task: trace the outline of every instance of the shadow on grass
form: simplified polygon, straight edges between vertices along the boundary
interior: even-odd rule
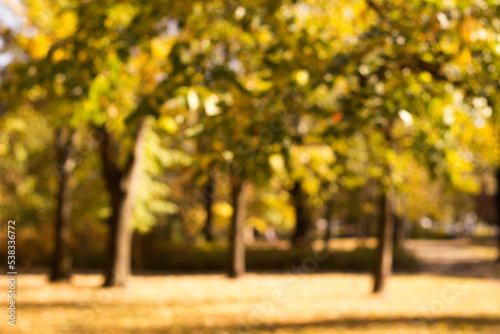
[[[451,263],[447,264],[439,263],[428,263],[422,266],[422,269],[417,273],[422,273],[440,276],[453,277],[473,278],[490,279],[500,279],[500,262],[494,261],[471,261],[469,262]]]
[[[372,330],[377,327],[391,333],[394,327],[408,331],[409,328],[424,329],[436,328],[436,326],[442,326],[447,333],[451,330],[460,330],[468,333],[472,333],[476,330],[489,333],[500,333],[500,318],[486,317],[434,317],[430,318],[424,317],[401,317],[394,317],[370,319],[371,318],[346,318],[306,322],[288,323],[277,323],[255,324],[244,323],[237,325],[216,327],[188,326],[176,326],[160,328],[147,328],[147,327],[120,329],[119,333],[140,333],[149,334],[172,333],[174,334],[193,333],[271,333],[278,332],[333,333],[355,330]],[[109,331],[104,330],[100,330],[101,333],[117,333],[117,329],[109,328]],[[79,328],[79,332],[88,333],[85,329]]]

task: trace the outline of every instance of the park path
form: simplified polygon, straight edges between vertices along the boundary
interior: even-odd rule
[[[485,278],[495,278],[500,279],[500,263],[495,261],[497,257],[497,250],[493,242],[475,243],[467,239],[456,239],[454,240],[406,240],[406,246],[409,250],[413,251],[422,264],[421,271],[425,273],[454,276]]]

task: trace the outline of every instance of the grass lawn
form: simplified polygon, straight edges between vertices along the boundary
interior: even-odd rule
[[[19,325],[14,329],[7,325],[6,315],[0,323],[0,333],[159,333],[415,333],[500,333],[500,280],[444,277],[427,275],[396,275],[390,280],[386,295],[374,296],[370,295],[371,276],[360,274],[290,274],[250,274],[239,280],[230,280],[221,275],[196,275],[134,276],[126,289],[100,289],[102,275],[75,275],[70,283],[48,284],[46,275],[18,275],[17,317]],[[7,279],[0,282],[0,292],[2,296],[2,308],[6,314]]]

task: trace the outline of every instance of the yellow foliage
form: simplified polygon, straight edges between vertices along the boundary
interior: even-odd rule
[[[309,80],[309,72],[306,70],[301,70],[294,72],[293,76],[296,82],[301,85],[303,86],[307,84]]]
[[[55,36],[59,38],[66,38],[74,34],[78,22],[78,18],[74,11],[64,11],[56,18],[54,26],[55,30],[54,31]]]
[[[257,230],[262,233],[265,231],[267,227],[267,223],[262,219],[260,217],[252,216],[247,219],[247,225],[254,227]]]
[[[219,216],[224,218],[228,218],[232,216],[233,212],[233,210],[232,206],[228,203],[224,201],[219,201],[215,203],[214,202],[213,209],[214,213]]]
[[[470,64],[471,60],[471,54],[469,49],[464,49],[459,55],[456,59],[456,63],[463,66],[466,65]]]
[[[151,52],[153,57],[157,59],[163,60],[167,57],[171,50],[172,45],[171,41],[161,37],[156,37],[151,40]]]
[[[177,131],[178,127],[178,125],[172,117],[168,116],[163,116],[159,118],[157,122],[158,128],[163,130],[167,132],[168,133],[173,134]]]
[[[34,59],[41,59],[45,57],[50,48],[52,43],[51,38],[49,38],[49,37],[39,33],[36,37],[30,40],[29,41],[27,47],[28,52],[29,52]]]
[[[58,50],[55,50],[52,56],[52,60],[55,62],[59,62],[63,60],[69,59],[70,55],[69,53],[61,49],[56,49]]]

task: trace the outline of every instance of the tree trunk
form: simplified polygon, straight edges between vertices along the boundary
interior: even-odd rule
[[[207,242],[213,242],[213,230],[212,232],[213,226],[213,219],[212,210],[214,195],[214,176],[211,171],[209,174],[209,179],[205,185],[203,194],[205,198],[205,202],[206,218],[205,224],[203,228],[203,233]]]
[[[400,216],[396,214],[394,216],[394,249],[404,249],[404,241],[405,237],[404,234],[404,223]]]
[[[498,227],[497,234],[497,241],[498,253],[497,262],[500,262],[500,168],[498,168],[496,172],[497,188],[496,199],[495,197],[496,203],[496,211],[497,209],[496,218],[496,222]]]
[[[331,198],[326,202],[325,219],[327,222],[326,230],[324,236],[325,248],[328,248],[328,245],[331,238],[332,219],[333,207],[334,203],[333,198]]]
[[[307,199],[305,195],[300,182],[296,180],[294,187],[291,192],[293,204],[295,210],[296,220],[295,229],[292,238],[292,246],[296,247],[298,246],[300,247],[305,246],[309,243],[308,236],[311,226],[310,218],[308,212],[306,203]]]
[[[55,228],[55,246],[53,256],[53,260],[50,279],[52,282],[69,279],[71,274],[71,256],[69,247],[71,208],[71,203],[72,191],[69,184],[72,171],[73,171],[75,162],[72,154],[72,150],[74,135],[74,131],[69,129],[65,131],[61,127],[57,132],[56,136],[58,172],[59,184]]]
[[[389,189],[383,187],[380,202],[378,241],[376,252],[375,266],[374,271],[374,285],[373,292],[378,293],[384,290],[387,280],[391,274],[392,270],[393,248],[394,226],[394,217],[392,211],[391,198]]]
[[[132,231],[130,224],[133,212],[133,208],[138,188],[144,154],[144,147],[145,143],[144,134],[146,126],[144,119],[140,125],[137,133],[134,150],[128,163],[123,172],[117,167],[116,159],[113,159],[113,143],[108,133],[104,129],[103,134],[101,156],[103,161],[104,173],[108,190],[110,194],[112,213],[109,220],[110,230],[110,236],[108,244],[108,262],[105,274],[104,287],[118,287],[125,286],[131,271],[131,259]]]
[[[245,274],[245,252],[244,229],[246,217],[248,184],[246,181],[240,182],[236,180],[232,180],[232,195],[233,213],[231,221],[231,226],[229,242],[230,261],[229,265],[228,276],[232,278],[236,278]]]

